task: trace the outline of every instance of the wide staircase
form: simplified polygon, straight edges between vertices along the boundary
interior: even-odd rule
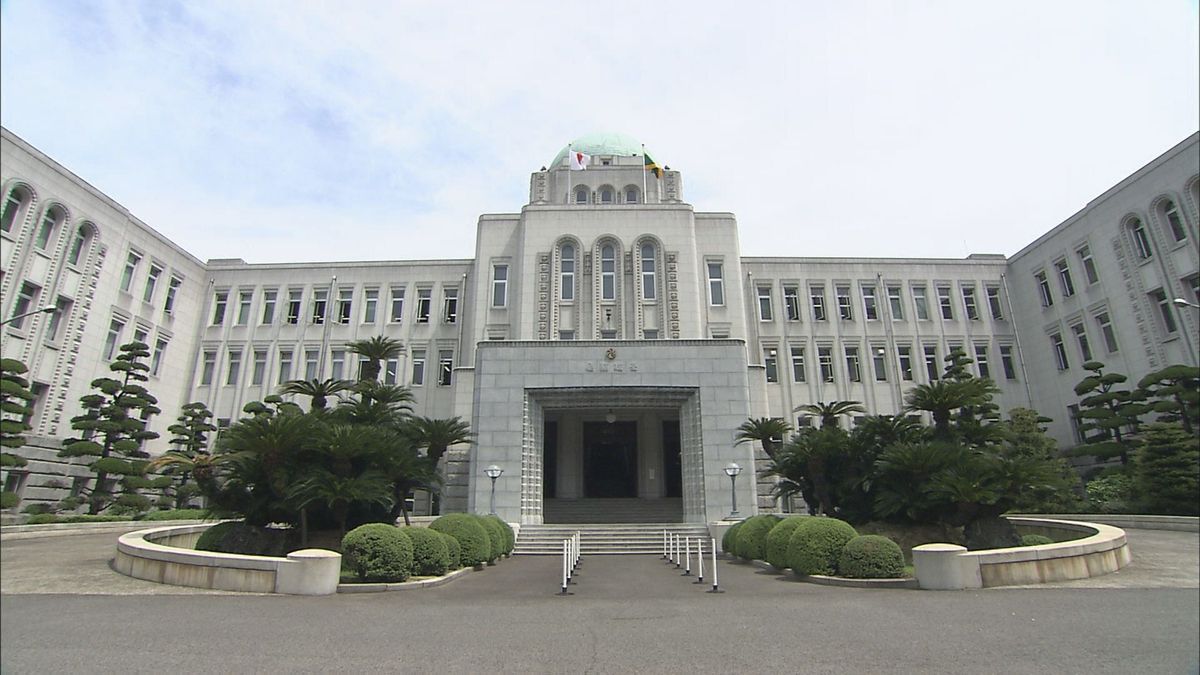
[[[562,542],[577,532],[580,532],[580,549],[582,555],[611,554],[639,555],[644,554],[660,555],[663,549],[663,531],[682,537],[701,538],[705,543],[705,550],[709,550],[708,537],[708,528],[702,524],[663,523],[614,524],[610,523],[579,524],[522,525],[513,552],[518,555],[558,555],[562,553]]]

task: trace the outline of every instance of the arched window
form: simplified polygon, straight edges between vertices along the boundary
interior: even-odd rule
[[[1152,250],[1148,234],[1142,221],[1136,217],[1129,220],[1127,227],[1136,253],[1139,259],[1149,259],[1152,255]]]
[[[35,247],[40,250],[45,250],[53,238],[58,226],[62,221],[64,217],[64,212],[59,206],[51,206],[45,211],[38,229],[35,241]]]
[[[19,186],[12,189],[5,198],[0,216],[0,231],[11,232],[21,220],[26,209],[31,202],[30,192]]]
[[[625,203],[630,204],[640,203],[638,187],[631,185],[625,187],[624,193],[625,195]]]
[[[560,249],[560,299],[563,301],[574,301],[575,279],[575,247],[571,244],[567,243],[562,245]]]
[[[656,300],[656,253],[654,245],[650,243],[643,243],[640,250],[641,260],[642,296],[644,300]]]
[[[613,204],[615,200],[615,194],[613,189],[609,186],[602,186],[599,192],[599,202],[602,204]]]
[[[77,266],[83,257],[83,253],[86,249],[90,233],[90,228],[85,224],[78,227],[68,251],[67,261],[70,266]]]
[[[588,203],[588,189],[582,185],[575,188],[575,204],[584,204]]]
[[[1172,200],[1168,199],[1163,201],[1161,206],[1163,215],[1168,227],[1168,231],[1175,242],[1181,242],[1185,240],[1187,235],[1185,226],[1178,208]]]
[[[615,248],[610,244],[604,244],[601,248],[600,256],[601,262],[601,300],[615,300],[616,263],[615,256]]]

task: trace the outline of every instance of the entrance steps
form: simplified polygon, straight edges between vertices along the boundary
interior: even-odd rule
[[[678,498],[582,498],[578,499],[545,499],[543,503],[543,523],[552,524],[588,523],[592,524],[609,523],[681,523],[683,519],[682,499]]]
[[[707,526],[700,524],[675,523],[612,524],[608,523],[545,525],[521,525],[514,552],[518,555],[560,555],[562,551],[562,542],[576,532],[580,532],[580,546],[582,555],[600,555],[623,554],[628,555],[661,554],[663,531],[682,537],[703,538],[707,552],[709,533]]]

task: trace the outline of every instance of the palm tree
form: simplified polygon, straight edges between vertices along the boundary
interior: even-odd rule
[[[769,458],[773,458],[786,437],[792,430],[791,424],[779,417],[769,418],[751,418],[741,424],[738,428],[735,436],[736,444],[759,441],[763,450]]]
[[[907,409],[913,411],[925,411],[930,413],[934,422],[934,437],[945,440],[951,438],[952,430],[950,425],[953,411],[983,402],[982,396],[990,398],[990,394],[994,387],[989,380],[971,379],[960,381],[942,379],[928,384],[918,385],[908,392],[905,399]]]
[[[360,340],[348,343],[349,350],[365,359],[360,372],[360,381],[377,381],[381,368],[382,362],[400,355],[404,347],[402,341],[384,336],[377,336],[364,340]]]
[[[418,448],[426,448],[426,454],[434,463],[438,462],[450,446],[470,442],[473,438],[469,424],[456,415],[455,417],[446,419],[437,419],[425,417],[413,417],[406,426],[406,432]]]
[[[353,424],[366,424],[396,427],[411,413],[411,404],[414,400],[411,390],[403,386],[381,384],[375,381],[365,380],[355,385],[354,390],[360,395],[358,399],[350,398],[341,402],[336,411],[338,416]]]
[[[311,380],[290,380],[279,387],[280,394],[296,394],[309,397],[311,401],[311,409],[314,412],[326,410],[328,397],[335,395],[340,392],[348,390],[354,385],[350,381],[338,379],[331,379],[320,380],[315,378]]]
[[[316,469],[305,479],[290,486],[286,494],[297,508],[303,510],[313,503],[321,503],[328,507],[339,523],[340,534],[343,538],[346,533],[346,523],[351,503],[390,505],[392,499],[390,482],[382,472],[369,470],[357,475],[347,476],[340,476],[324,469]]]
[[[865,412],[865,409],[859,401],[834,401],[830,403],[818,402],[814,404],[806,404],[798,406],[793,411],[800,412],[819,417],[821,428],[839,426],[839,417],[856,413]]]

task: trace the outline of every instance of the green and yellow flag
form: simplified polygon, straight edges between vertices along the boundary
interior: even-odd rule
[[[653,173],[656,177],[661,179],[662,175],[662,170],[652,158],[643,150],[644,164],[644,169]]]

